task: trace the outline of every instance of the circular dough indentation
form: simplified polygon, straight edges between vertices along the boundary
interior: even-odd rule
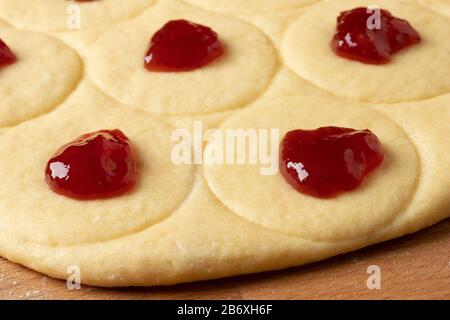
[[[7,44],[17,57],[17,62],[13,64],[0,69],[0,127],[12,126],[43,114],[51,110],[61,102],[74,90],[81,76],[82,67],[79,57],[69,48],[59,41],[48,36],[32,32],[26,32],[8,28],[0,30],[0,37]]]
[[[79,29],[85,29],[99,26],[103,26],[136,16],[152,4],[155,0],[103,0],[83,3],[64,0],[0,0],[0,17],[17,27],[30,30],[47,31],[78,30],[76,24],[80,22]]]
[[[192,4],[203,8],[207,10],[222,12],[234,12],[239,13],[246,12],[258,12],[278,10],[295,8],[311,4],[316,2],[319,0],[243,0],[245,1],[239,0],[185,0]]]
[[[70,101],[55,112],[37,120],[31,121],[9,130],[0,136],[0,151],[4,156],[0,160],[0,231],[24,240],[50,245],[77,245],[116,239],[146,229],[168,217],[185,199],[190,192],[194,177],[194,166],[177,166],[171,160],[172,143],[171,138],[172,127],[142,112],[128,110],[127,112],[115,102],[105,98],[90,87],[83,86],[82,90],[78,90]],[[121,196],[104,200],[84,201],[75,200],[53,193],[46,184],[44,177],[45,164],[58,148],[82,134],[99,130],[119,128],[129,137],[138,157],[139,178],[137,186],[129,193]]]
[[[343,0],[341,1],[324,1],[312,7],[308,10],[291,25],[284,37],[282,51],[287,64],[299,75],[317,85],[338,95],[356,98],[363,101],[392,103],[425,99],[446,93],[450,91],[450,78],[447,73],[450,68],[450,31],[448,19],[417,5],[400,2],[395,0],[383,1],[370,1]],[[385,65],[369,65],[339,57],[332,51],[330,43],[336,29],[336,20],[340,12],[365,5],[377,5],[390,11],[393,15],[408,20],[418,31],[422,37],[422,42],[412,47],[405,49],[394,55],[392,61]]]
[[[148,112],[166,115],[189,115],[208,114],[242,107],[261,94],[272,79],[277,61],[272,45],[265,35],[253,26],[235,19],[207,13],[187,6],[173,6],[151,10],[139,19],[112,30],[98,40],[88,55],[89,75],[105,92],[126,104],[139,107]],[[167,22],[174,19],[185,19],[211,27],[217,32],[226,49],[225,55],[213,61],[205,67],[190,72],[151,72],[144,68],[144,58],[151,36]]]
[[[260,171],[262,165],[209,165],[204,168],[209,187],[223,203],[243,218],[256,224],[282,233],[320,241],[335,241],[355,238],[370,234],[394,219],[409,202],[415,189],[419,168],[419,160],[415,149],[406,135],[399,127],[379,113],[361,106],[349,106],[349,101],[338,101],[328,98],[308,97],[307,96],[263,101],[231,117],[221,128],[222,132],[227,129],[280,129],[280,141],[288,131],[299,129],[314,129],[325,126],[337,126],[372,130],[380,139],[384,147],[386,159],[382,166],[366,178],[361,186],[352,192],[344,193],[332,199],[319,199],[299,193],[287,183],[280,173],[264,177]],[[245,146],[249,150],[248,139]],[[278,168],[278,155],[275,162]]]

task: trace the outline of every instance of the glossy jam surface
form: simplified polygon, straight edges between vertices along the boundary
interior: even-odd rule
[[[103,130],[97,132],[86,134],[60,148],[48,162],[45,173],[47,183],[54,192],[72,198],[82,200],[99,199],[108,198],[121,195],[131,190],[136,183],[137,177],[137,166],[134,154],[128,139],[120,130]]]
[[[377,136],[368,130],[360,131],[352,129],[335,127],[325,127],[315,130],[297,130],[287,133],[281,144],[280,161],[280,169],[281,173],[288,183],[301,193],[320,198],[331,198],[343,192],[347,192],[356,189],[362,182],[364,178],[382,164],[384,157],[382,146]]]
[[[12,64],[16,62],[16,57],[14,54],[6,44],[7,43],[3,42],[0,38],[0,68],[4,66],[6,66]]]
[[[175,20],[167,23],[158,31],[152,37],[148,51],[145,57],[145,67],[150,71],[168,72],[189,71],[203,67],[224,54],[224,48],[216,33],[211,28],[190,22],[186,20]]]
[[[344,58],[350,59],[369,64],[385,64],[390,62],[393,54],[405,48],[416,44],[420,42],[421,38],[418,32],[412,27],[408,21],[395,17],[388,11],[383,9],[373,9],[369,12],[367,8],[358,8],[341,13],[337,20],[337,31],[332,41],[332,47],[336,54]]]

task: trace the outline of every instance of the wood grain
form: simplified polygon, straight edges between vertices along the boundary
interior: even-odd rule
[[[0,299],[450,299],[450,219],[438,225],[413,235],[381,244],[352,253],[340,256],[321,262],[302,267],[286,270],[220,280],[181,285],[170,287],[118,289],[105,289],[82,286],[81,290],[68,290],[64,281],[55,280],[0,258]],[[367,268],[371,265],[380,266],[382,279],[381,289],[369,290],[366,283],[368,277]]]

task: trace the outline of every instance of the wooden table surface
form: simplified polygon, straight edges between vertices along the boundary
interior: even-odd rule
[[[433,227],[416,234],[381,244],[352,253],[340,256],[321,262],[293,269],[205,282],[167,287],[120,289],[103,289],[84,286],[79,290],[68,290],[64,281],[55,280],[0,258],[0,299],[450,299],[450,219]],[[379,266],[381,271],[381,289],[367,289],[368,276],[367,268],[372,265]]]

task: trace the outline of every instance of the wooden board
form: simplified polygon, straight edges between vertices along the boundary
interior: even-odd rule
[[[307,266],[281,271],[170,287],[123,289],[104,289],[82,286],[81,290],[68,290],[64,281],[55,280],[0,258],[0,299],[335,299],[450,299],[450,219],[434,227],[412,235]],[[368,290],[367,285],[367,268],[374,264],[381,268],[381,289]]]

